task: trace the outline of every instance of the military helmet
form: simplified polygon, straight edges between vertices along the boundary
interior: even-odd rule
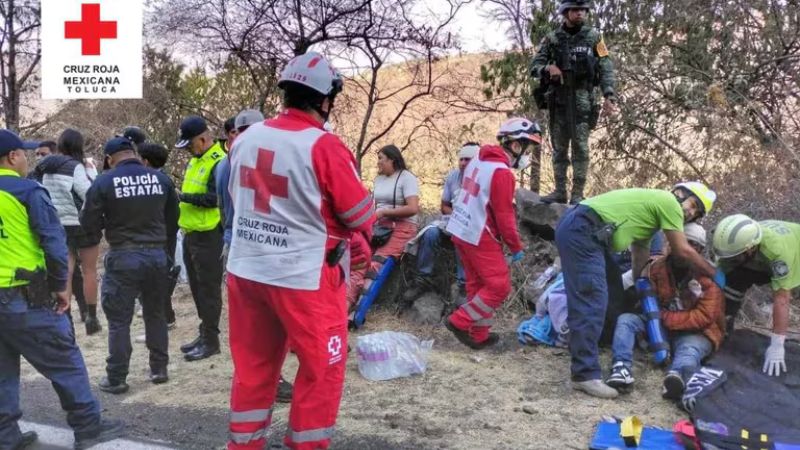
[[[559,14],[565,14],[569,9],[576,8],[581,8],[591,10],[591,5],[589,1],[585,0],[563,0],[559,6]]]
[[[762,238],[762,230],[758,222],[743,214],[736,214],[724,218],[719,223],[714,231],[713,242],[713,249],[716,257],[722,259],[734,257],[743,253],[759,244]]]
[[[673,191],[679,188],[682,188],[686,190],[692,195],[696,197],[703,209],[702,214],[705,215],[709,214],[717,197],[716,193],[701,182],[691,181],[693,182],[682,182],[677,184],[673,187]]]

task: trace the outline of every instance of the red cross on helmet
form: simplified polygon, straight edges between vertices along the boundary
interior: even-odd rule
[[[502,144],[515,140],[527,140],[535,143],[540,144],[542,140],[542,132],[537,122],[526,118],[521,118],[511,118],[502,124],[497,134],[498,141]]]
[[[322,55],[316,52],[310,51],[291,60],[283,70],[279,79],[278,87],[283,89],[287,83],[297,83],[308,87],[328,97],[333,97],[341,91],[343,86],[343,82],[341,76]]]

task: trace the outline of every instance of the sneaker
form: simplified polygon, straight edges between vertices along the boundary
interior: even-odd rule
[[[276,401],[280,403],[290,403],[292,399],[293,389],[293,385],[282,377],[281,375],[277,389],[277,394]]]
[[[85,322],[86,335],[92,335],[102,330],[102,326],[96,316],[87,315]]]
[[[135,343],[146,343],[146,334],[142,334],[137,336],[134,338]]]
[[[98,425],[88,430],[74,433],[75,442],[74,449],[79,450],[87,449],[96,445],[116,439],[125,436],[125,425],[122,421],[102,419]]]
[[[671,400],[681,400],[685,388],[685,384],[680,374],[676,371],[669,371],[663,380],[662,393],[663,398]]]
[[[629,367],[628,367],[622,362],[616,362],[613,366],[610,374],[606,380],[606,384],[611,387],[618,390],[631,388],[635,380]]]
[[[116,395],[125,393],[129,390],[129,386],[124,382],[111,382],[107,377],[103,377],[99,383],[98,382],[98,387],[101,391]]]
[[[572,381],[572,388],[576,390],[582,391],[589,395],[600,398],[611,399],[618,397],[619,394],[617,390],[605,384],[599,379],[593,379],[595,380],[579,381]]]

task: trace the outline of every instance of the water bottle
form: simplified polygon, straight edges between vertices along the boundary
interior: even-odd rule
[[[359,372],[366,378],[373,381],[387,380],[422,373],[426,370],[427,354],[431,348],[433,341],[420,342],[416,337],[407,333],[399,333],[387,331],[358,337],[356,347]]]

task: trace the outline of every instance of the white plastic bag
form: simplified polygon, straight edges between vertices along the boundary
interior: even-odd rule
[[[180,267],[180,273],[178,277],[178,283],[187,283],[188,281],[187,273],[183,257],[183,247],[182,243],[184,238],[182,231],[178,231],[177,235],[175,255],[174,258],[174,264]]]
[[[421,341],[416,337],[407,333],[385,331],[357,337],[356,347],[358,366],[360,374],[371,381],[387,380],[424,373],[427,366],[427,356],[433,345],[434,340]]]

